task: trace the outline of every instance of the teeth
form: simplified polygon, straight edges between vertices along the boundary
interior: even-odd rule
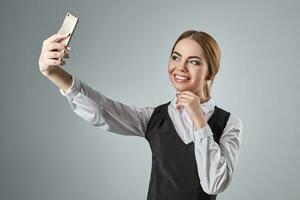
[[[175,77],[181,80],[187,80],[187,78],[186,77],[182,77],[177,75],[175,75]]]

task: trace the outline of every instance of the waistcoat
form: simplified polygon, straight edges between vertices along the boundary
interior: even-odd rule
[[[178,134],[168,113],[168,105],[172,102],[170,102],[156,106],[147,125],[145,136],[146,140],[149,142],[152,154],[152,164],[150,177],[150,181],[148,187],[147,200],[215,200],[217,196],[216,194],[208,194],[203,191],[198,174],[197,165],[194,150],[194,142],[192,141],[186,145]],[[207,122],[213,133],[214,140],[219,144],[219,140],[225,127],[230,115],[230,113],[216,106],[215,107],[214,112]]]

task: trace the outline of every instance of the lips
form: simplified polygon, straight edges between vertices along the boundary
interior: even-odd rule
[[[187,76],[186,75],[174,74],[174,78],[176,79],[183,80],[188,80],[191,79]]]
[[[185,83],[189,81],[191,79],[189,77],[185,76],[180,76],[176,74],[174,74],[174,80],[175,82],[180,84],[181,83]]]

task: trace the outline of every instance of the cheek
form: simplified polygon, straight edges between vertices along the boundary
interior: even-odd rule
[[[171,73],[174,71],[175,68],[169,61],[168,66],[168,72]]]
[[[191,74],[192,78],[194,81],[199,83],[202,82],[205,77],[204,77],[205,75],[201,69],[199,69],[191,71]]]

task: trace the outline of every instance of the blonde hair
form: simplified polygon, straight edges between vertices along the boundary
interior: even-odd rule
[[[211,97],[211,91],[213,83],[213,81],[216,75],[219,70],[220,65],[221,53],[219,46],[215,39],[207,33],[202,31],[191,30],[187,30],[180,35],[174,44],[171,51],[171,56],[177,43],[181,40],[185,38],[190,38],[197,42],[202,48],[205,59],[207,61],[208,67],[208,74],[205,80],[204,87],[204,95],[207,97]],[[211,81],[209,86],[208,81]]]

